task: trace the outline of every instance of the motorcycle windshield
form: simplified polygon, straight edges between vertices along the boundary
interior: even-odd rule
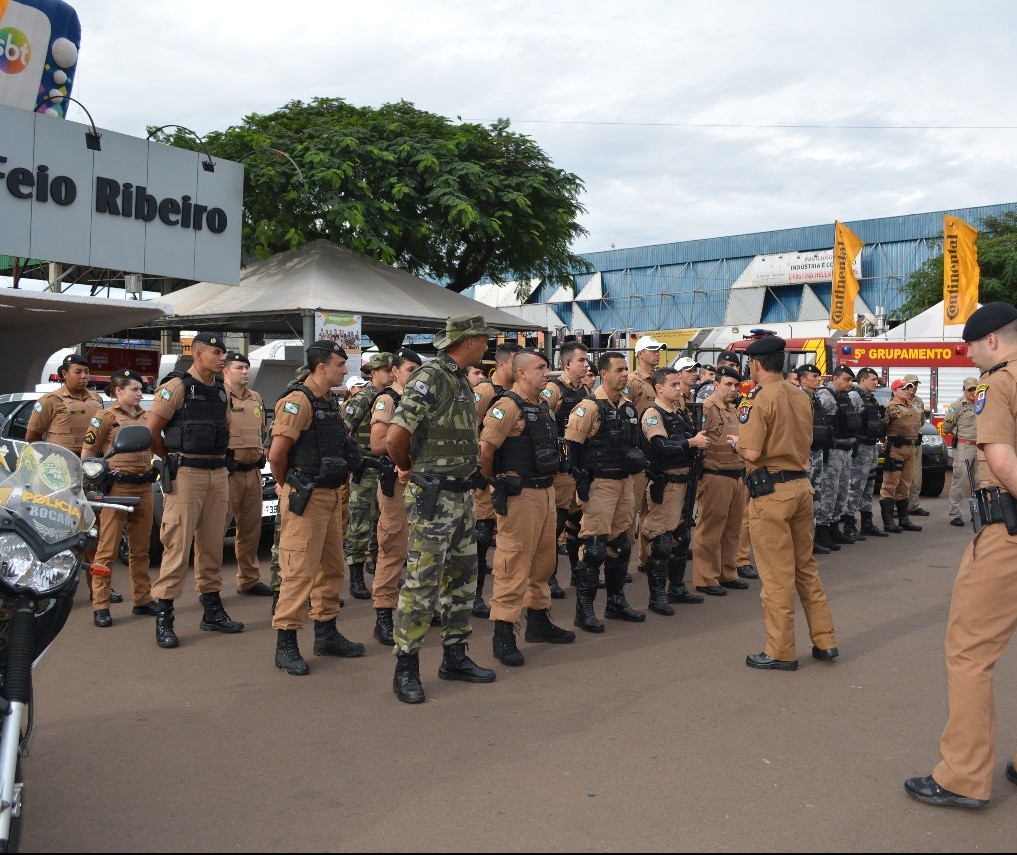
[[[6,468],[0,468],[0,500],[7,511],[28,525],[47,543],[56,544],[92,526],[96,518],[82,489],[81,461],[74,453],[60,446],[43,442],[23,445],[18,454],[16,467],[13,472],[6,472]]]

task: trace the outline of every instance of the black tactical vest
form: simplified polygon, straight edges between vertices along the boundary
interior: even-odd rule
[[[559,471],[561,461],[559,437],[556,424],[545,401],[535,404],[530,403],[514,392],[502,392],[501,397],[509,398],[520,408],[526,429],[520,435],[507,437],[494,455],[494,471],[499,474],[512,471],[527,478],[541,478],[553,475]]]
[[[849,440],[853,441],[858,437],[861,425],[860,415],[854,406],[847,392],[837,392],[830,389],[826,390],[832,395],[837,407],[837,411],[833,417],[834,439],[844,441]]]
[[[308,398],[312,408],[312,419],[310,427],[300,433],[290,450],[288,458],[289,465],[307,475],[318,476],[321,471],[323,458],[342,458],[345,462],[347,454],[347,433],[345,424],[340,411],[329,397],[317,397],[306,385],[298,384],[292,388],[301,392]]]
[[[878,440],[886,436],[888,424],[884,417],[885,411],[876,398],[871,392],[865,392],[859,389],[858,392],[865,407],[860,415],[862,423],[859,433],[862,442],[872,446]]]
[[[668,440],[680,440],[692,438],[696,433],[693,423],[688,413],[680,409],[672,414],[651,403],[646,410],[653,409],[660,417]],[[649,457],[651,469],[658,473],[665,472],[668,468],[680,468],[683,464],[676,462],[674,457],[666,457],[655,452],[651,442],[645,440],[645,449]]]
[[[229,445],[229,432],[227,424],[227,394],[221,382],[205,385],[188,373],[182,372],[172,372],[163,379],[162,384],[172,378],[180,378],[184,388],[184,405],[163,428],[164,442],[167,451],[188,454],[224,455]]]
[[[573,389],[557,377],[551,381],[559,387],[561,394],[559,406],[555,414],[555,419],[559,435],[564,437],[568,420],[573,408],[582,400],[588,396],[588,389],[582,383],[579,389]]]
[[[813,435],[811,447],[811,451],[825,451],[833,447],[834,441],[834,436],[832,422],[832,417],[825,413],[815,393],[807,393],[811,399],[813,414]]]
[[[627,449],[641,449],[642,446],[638,415],[633,404],[627,400],[616,410],[608,401],[590,396],[585,398],[598,407],[600,424],[596,435],[587,439],[583,446],[582,467],[587,470],[621,470],[625,469],[624,456]]]

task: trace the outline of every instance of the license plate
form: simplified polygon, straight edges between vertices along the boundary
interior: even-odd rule
[[[263,517],[273,517],[277,515],[278,509],[278,500],[271,500],[263,501],[263,511],[262,513]]]

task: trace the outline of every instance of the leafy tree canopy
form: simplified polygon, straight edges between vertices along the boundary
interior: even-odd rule
[[[490,125],[456,123],[402,101],[375,109],[353,106],[340,99],[318,98],[307,104],[295,100],[270,115],[249,114],[241,125],[209,133],[204,140],[213,155],[236,161],[244,157],[245,177],[243,245],[245,257],[265,257],[322,238],[461,291],[486,277],[495,282],[541,278],[572,287],[572,273],[590,271],[589,263],[569,250],[575,239],[587,233],[576,218],[585,211],[578,199],[584,187],[580,178],[556,167],[534,140],[511,131],[505,118]],[[178,130],[166,141],[195,150],[195,141]],[[296,162],[306,181],[301,185],[289,160],[264,149],[282,150]]]

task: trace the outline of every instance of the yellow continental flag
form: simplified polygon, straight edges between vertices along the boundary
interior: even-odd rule
[[[829,327],[833,330],[855,330],[856,324],[854,308],[859,288],[858,282],[853,270],[853,264],[863,245],[862,241],[846,226],[836,220],[835,233],[831,310]]]
[[[944,325],[964,324],[977,308],[978,301],[980,269],[978,263],[976,241],[978,232],[971,225],[947,214],[944,218],[944,241],[943,264],[944,268],[943,289]]]

